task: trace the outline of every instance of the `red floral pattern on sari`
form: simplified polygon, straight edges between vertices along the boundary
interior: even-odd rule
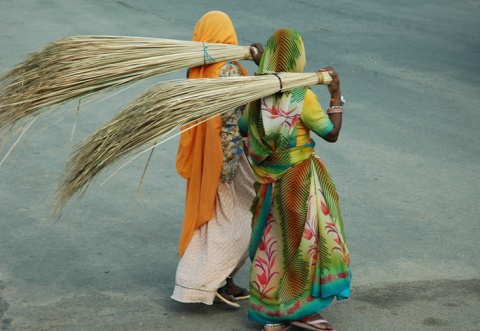
[[[316,266],[318,257],[318,222],[316,210],[316,206],[315,202],[316,198],[313,194],[310,194],[308,201],[308,208],[303,237],[308,241],[311,241],[308,252],[312,262],[312,266]]]
[[[262,100],[262,109],[269,113],[268,118],[273,120],[277,119],[282,118],[284,119],[281,125],[285,125],[290,128],[294,127],[297,123],[300,116],[298,112],[298,106],[286,111],[280,107],[276,107],[274,103],[270,108],[267,104],[264,97]]]
[[[267,224],[258,248],[259,250],[265,258],[263,258],[257,255],[254,266],[259,272],[254,273],[256,279],[252,282],[256,287],[260,294],[260,298],[262,299],[271,291],[275,289],[275,285],[271,285],[272,278],[280,273],[273,271],[276,260],[276,247],[277,241],[271,233],[275,221],[270,214],[268,215]]]

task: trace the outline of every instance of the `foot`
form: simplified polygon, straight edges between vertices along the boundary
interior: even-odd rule
[[[214,298],[214,303],[225,303],[230,306],[238,308],[241,306],[236,302],[238,301],[236,298],[229,294],[222,291],[222,289],[221,287],[218,291],[217,289],[215,300]]]
[[[327,322],[321,315],[317,313],[305,319],[303,319],[299,321],[292,322],[292,324],[309,330],[318,330],[335,331],[335,330],[332,325]]]
[[[242,288],[238,286],[234,283],[233,278],[228,277],[226,280],[226,285],[222,287],[223,291],[231,295],[238,300],[242,300],[247,299],[250,297],[250,292],[246,289]]]

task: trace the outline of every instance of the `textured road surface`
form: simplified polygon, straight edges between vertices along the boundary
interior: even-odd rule
[[[480,204],[480,144],[479,116],[480,92],[480,0],[319,1],[269,1],[103,0],[0,0],[0,73],[5,73],[30,53],[59,38],[81,34],[145,36],[189,40],[196,21],[208,10],[225,10],[233,19],[241,45],[265,41],[276,29],[289,26],[300,31],[306,42],[309,72],[333,65],[341,75],[343,93],[347,101],[342,136],[335,145],[318,141],[317,151],[324,159],[338,186],[352,258],[353,280],[351,300],[333,303],[323,314],[339,331],[358,330],[480,330],[480,251],[478,243]],[[150,164],[141,198],[134,204],[146,157],[131,163],[101,187],[105,174],[89,188],[85,197],[67,209],[59,223],[50,218],[50,201],[72,145],[108,120],[130,100],[159,79],[153,79],[83,108],[78,117],[74,138],[70,141],[75,118],[74,105],[50,116],[42,116],[0,168],[0,330],[260,330],[261,325],[247,320],[247,302],[238,311],[222,306],[186,305],[170,300],[178,258],[176,249],[183,212],[184,182],[175,172],[174,161],[178,139],[173,139],[157,148]],[[313,87],[323,105],[329,103],[326,88]],[[236,280],[247,285],[248,263]],[[182,78],[185,72],[177,72],[161,79]],[[3,159],[12,141],[0,152]]]

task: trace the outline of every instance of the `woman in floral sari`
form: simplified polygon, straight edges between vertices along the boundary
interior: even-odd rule
[[[337,140],[341,126],[343,108],[338,74],[331,68],[325,68],[334,80],[328,88],[331,95],[330,106],[325,114],[315,95],[309,88],[297,88],[289,92],[281,92],[256,101],[249,104],[239,124],[242,131],[248,134],[247,144],[255,177],[255,188],[256,196],[252,205],[253,221],[249,252],[252,263],[250,282],[250,301],[249,318],[262,323],[266,331],[286,330],[293,324],[307,329],[318,330],[332,330],[332,326],[317,313],[326,307],[336,298],[340,300],[349,297],[351,276],[349,265],[349,254],[346,244],[336,188],[323,162],[314,152],[314,142],[309,135],[311,131],[330,143]],[[258,74],[281,72],[304,72],[306,62],[303,40],[296,30],[280,29],[268,40],[259,67]]]

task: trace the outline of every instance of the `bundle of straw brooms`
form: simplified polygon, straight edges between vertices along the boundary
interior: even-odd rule
[[[250,46],[241,46],[157,38],[114,36],[74,36],[51,43],[42,49],[32,54],[12,70],[0,77],[0,132],[11,128],[16,124],[27,118],[37,115],[43,111],[54,108],[80,98],[84,98],[147,78],[191,67],[218,62],[251,59]]]
[[[75,36],[51,43],[41,50],[34,53],[11,71],[0,77],[0,133],[30,118],[79,98],[84,98],[144,79],[174,71],[217,62],[251,59],[250,46],[240,46],[156,38],[112,36]],[[101,170],[140,150],[134,158],[153,148],[155,144],[169,133],[187,124],[197,123],[257,99],[282,91],[288,91],[297,87],[331,83],[331,77],[325,72],[306,74],[281,73],[263,76],[172,81],[156,86],[137,98],[125,109],[80,144],[69,161],[54,200],[54,212],[58,215],[74,194],[82,195]]]
[[[64,207],[75,194],[82,195],[96,176],[105,168],[113,165],[123,158],[130,156],[134,159],[155,146],[156,142],[174,130],[185,125],[201,122],[214,116],[261,98],[282,91],[288,91],[297,87],[331,83],[331,78],[326,71],[316,73],[279,73],[248,77],[234,77],[211,79],[201,79],[172,81],[166,82],[152,88],[136,99],[108,123],[100,128],[78,146],[68,163],[64,173],[60,180],[59,188],[53,202],[55,214],[59,215]],[[133,156],[132,151],[141,150]]]

